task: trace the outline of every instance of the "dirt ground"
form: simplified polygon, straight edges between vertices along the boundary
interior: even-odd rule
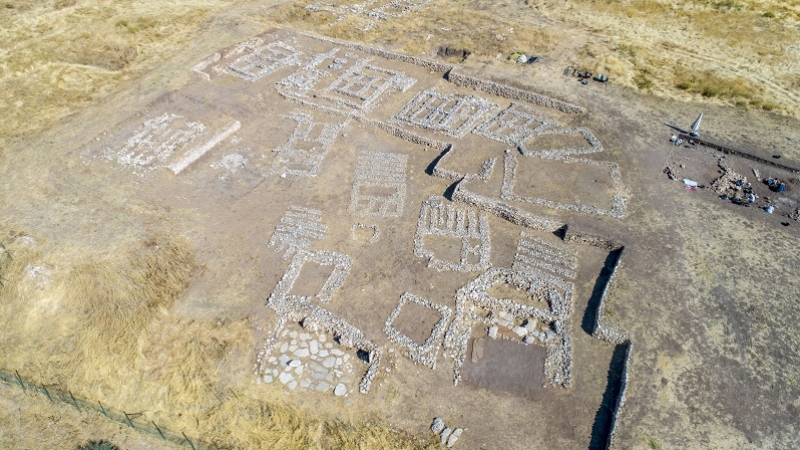
[[[464,181],[466,189],[519,209],[624,244],[626,252],[609,296],[604,320],[629,332],[634,346],[625,403],[617,427],[616,448],[792,448],[798,444],[796,425],[800,409],[797,339],[791,330],[797,319],[796,241],[800,223],[787,217],[797,200],[795,183],[781,197],[757,186],[760,197],[772,196],[780,206],[774,215],[722,201],[709,188],[691,192],[662,173],[665,166],[707,185],[718,176],[714,151],[671,146],[669,124],[686,127],[700,110],[706,111],[701,133],[766,158],[778,153],[786,164],[800,165],[799,122],[772,113],[644,96],[620,85],[586,84],[561,74],[562,60],[531,69],[492,59],[467,59],[456,71],[528,89],[579,105],[587,112],[573,115],[531,105],[541,117],[565,127],[588,128],[603,145],[603,152],[575,156],[590,163],[517,156],[514,188],[508,191],[508,145],[471,133],[455,136],[394,118],[419,93],[433,88],[445,95],[472,95],[490,102],[484,121],[510,106],[511,100],[456,86],[428,69],[343,48],[318,68],[338,74],[367,57],[379,68],[403,73],[375,104],[360,110],[336,101],[348,96],[320,89],[338,77],[332,74],[310,92],[281,91],[279,82],[302,67],[290,60],[255,81],[215,69],[214,52],[257,35],[254,25],[232,20],[223,35],[210,30],[187,45],[182,52],[113,95],[4,152],[1,175],[10,188],[0,193],[3,217],[39,243],[29,244],[17,234],[4,243],[11,254],[31,254],[23,245],[39,246],[16,291],[27,306],[16,314],[59,322],[51,311],[66,311],[62,293],[75,255],[91,260],[137,242],[144,230],[185,239],[200,267],[171,306],[153,317],[134,351],[147,369],[130,373],[144,384],[181,367],[180,357],[161,370],[166,353],[151,343],[168,324],[182,350],[181,329],[217,324],[199,349],[210,372],[208,385],[194,392],[206,400],[194,410],[172,398],[172,387],[150,390],[137,404],[181,427],[193,421],[194,414],[219,408],[231,393],[243,393],[266,405],[278,401],[322,417],[359,423],[372,419],[428,441],[433,416],[465,430],[457,446],[468,448],[600,448],[598,423],[613,390],[615,346],[593,337],[586,317],[608,251],[563,243],[551,233],[532,230],[454,201],[454,207],[487,215],[491,249],[487,266],[460,271],[437,270],[415,252],[414,241],[426,200],[450,193],[454,180],[430,176],[434,166],[464,175],[479,174],[486,160],[497,158],[487,177]],[[544,347],[485,338],[485,326],[472,327],[473,338],[483,339],[480,359],[471,339],[460,384],[453,386],[453,360],[439,352],[435,370],[411,362],[384,332],[384,324],[406,291],[457,313],[455,292],[492,266],[508,268],[515,262],[523,232],[577,254],[569,332],[572,340],[572,385],[542,387]],[[331,345],[352,353],[344,398],[296,386],[254,375],[253,366],[277,323],[275,311],[266,304],[295,257],[273,238],[292,206],[319,210],[302,220],[326,226],[305,248],[348,256],[351,261],[344,283],[327,303],[321,294],[314,303],[356,327],[384,350],[380,371],[367,395],[356,392],[368,358],[343,346]],[[312,121],[330,126],[309,128],[309,137],[331,136],[314,177],[298,175],[292,170],[308,170],[308,162],[280,151],[307,117],[292,111],[312,115]],[[397,317],[395,327],[420,345],[439,317],[416,303]],[[326,290],[331,265],[306,263],[286,296],[312,296]],[[279,40],[308,57],[338,47],[282,29],[263,37],[267,43]],[[113,404],[125,403],[129,382],[70,387]],[[449,156],[386,132],[391,128],[455,145]],[[723,160],[750,181],[755,167],[764,176],[793,177],[730,155]],[[458,264],[461,241],[425,239],[436,256]],[[627,200],[624,214],[617,216],[567,208],[579,204],[610,212],[615,192]],[[18,351],[3,361],[33,371],[48,364]],[[530,145],[533,151],[582,145],[573,135]],[[47,374],[69,384],[68,372],[93,370],[81,362],[75,367],[47,367]],[[403,192],[388,211],[368,201]],[[145,132],[175,146],[139,146]],[[367,152],[381,152],[376,161],[388,163],[376,170],[363,162]],[[224,436],[244,447],[257,441],[230,432]],[[225,341],[226,327],[243,337],[238,343]],[[358,223],[376,226],[380,233],[373,237]],[[20,337],[3,335],[5,349]],[[610,164],[617,166],[622,179],[614,181]],[[289,323],[285,329],[303,333],[302,327]],[[281,341],[269,355],[281,355]],[[515,365],[527,353],[537,357]],[[546,207],[539,198],[562,206]],[[211,352],[220,341],[225,351]]]

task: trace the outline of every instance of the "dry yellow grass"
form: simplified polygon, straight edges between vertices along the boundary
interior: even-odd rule
[[[485,0],[433,1],[420,12],[383,22],[368,31],[359,30],[365,18],[351,15],[338,22],[331,13],[309,11],[304,8],[313,0],[301,0],[278,8],[271,16],[275,21],[334,37],[384,45],[414,54],[431,54],[438,45],[449,45],[470,50],[479,58],[486,59],[520,50],[540,54],[611,76],[612,81],[644,92],[669,98],[720,103],[792,114],[800,113],[800,54],[798,25],[800,6],[796,1],[752,0],[685,0],[676,2],[660,0],[613,1],[607,0],[530,0],[500,4]],[[336,5],[364,3],[359,0],[347,0]],[[572,43],[579,40],[584,43],[576,46]]]
[[[189,0],[176,4],[152,1],[70,0],[49,0],[38,2],[23,0],[4,0],[0,6],[0,74],[0,113],[4,118],[0,123],[0,150],[82,107],[107,95],[121,82],[136,76],[172,54],[176,48],[195,34],[210,12],[230,4],[228,0]]]
[[[593,36],[609,38],[611,45],[599,43],[602,39],[590,39],[595,51],[583,51],[576,61],[588,68],[607,72],[618,82],[636,89],[667,97],[728,104],[741,107],[780,111],[791,114],[800,114],[800,96],[796,95],[800,80],[800,56],[798,22],[800,18],[800,5],[795,1],[721,0],[692,0],[673,2],[657,0],[625,1],[602,1],[580,0],[572,1],[579,13],[568,16],[564,8],[545,0],[542,8],[553,10],[552,15],[593,30]]]
[[[365,18],[350,16],[336,23],[336,16],[326,12],[312,12],[305,8],[315,0],[302,0],[275,8],[270,16],[274,21],[332,37],[376,44],[414,54],[431,55],[440,44],[468,50],[477,56],[494,57],[499,53],[507,56],[514,51],[521,50],[537,54],[552,49],[555,39],[548,30],[537,27],[522,27],[519,22],[501,17],[488,11],[467,10],[463,1],[440,2],[426,6],[423,12],[408,14],[399,19],[379,22],[377,26],[364,32],[358,27]],[[361,3],[355,0],[336,4]]]
[[[24,391],[17,386],[0,383],[0,424],[0,449],[57,449],[72,450],[91,441],[105,440],[118,445],[125,450],[133,450],[157,448],[162,449],[176,449],[181,447],[167,443],[155,437],[144,436],[129,428],[107,420],[99,414],[92,412],[78,413],[72,406],[65,403],[50,402],[44,395],[29,391]]]
[[[283,448],[410,449],[424,446],[379,424],[352,424],[334,418],[316,417],[275,400],[279,391],[267,386],[256,386],[250,379],[249,354],[254,345],[247,320],[190,321],[171,314],[171,306],[184,291],[197,267],[192,251],[183,239],[156,234],[143,235],[141,239],[122,242],[111,248],[88,252],[78,248],[55,248],[41,238],[30,244],[24,232],[2,223],[0,233],[11,256],[4,259],[1,270],[6,282],[0,293],[0,369],[18,372],[29,381],[50,385],[88,399],[97,400],[118,411],[145,412],[145,416],[172,430],[183,430],[208,442],[239,448]]]

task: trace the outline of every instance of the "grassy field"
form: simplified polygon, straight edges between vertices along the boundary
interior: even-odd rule
[[[277,388],[231,381],[226,372],[250,373],[248,355],[253,347],[248,321],[212,320],[205,321],[181,319],[170,312],[175,299],[182,294],[197,268],[192,251],[183,240],[161,235],[148,235],[93,253],[77,248],[54,248],[44,240],[34,237],[6,223],[0,233],[10,252],[3,260],[2,275],[6,282],[0,293],[0,367],[8,371],[18,370],[28,381],[54,386],[85,398],[99,400],[116,410],[145,411],[147,418],[173,430],[183,430],[210,443],[238,448],[282,448],[413,449],[424,448],[426,444],[389,430],[378,422],[357,424],[313,415],[282,404]],[[0,434],[0,445],[31,434],[29,418],[4,419],[0,419],[19,428],[4,428]],[[70,437],[77,446],[87,433],[74,432]],[[36,414],[44,415],[46,405]]]
[[[274,20],[333,37],[377,43],[411,53],[429,55],[436,45],[451,45],[472,51],[475,57],[488,60],[499,54],[504,58],[519,49],[561,60],[570,64],[609,75],[612,81],[646,93],[671,98],[718,103],[795,115],[800,109],[800,55],[798,23],[800,19],[800,3],[793,1],[766,2],[752,1],[689,1],[669,2],[654,0],[624,1],[600,0],[569,0],[565,2],[546,0],[525,0],[504,3],[470,0],[430,3],[421,13],[411,13],[399,19],[377,22],[377,26],[367,31],[359,30],[365,18],[347,14],[342,21],[329,12],[312,12],[305,8],[314,0],[302,0],[280,7],[273,15]],[[361,2],[350,0],[336,4],[356,4]]]

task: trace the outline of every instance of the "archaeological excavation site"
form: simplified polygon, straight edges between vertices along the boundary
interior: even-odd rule
[[[130,61],[152,61],[138,70],[105,68],[90,77],[67,67],[40,85],[13,87],[18,102],[0,100],[11,112],[0,155],[0,419],[0,448],[129,449],[172,448],[211,449],[784,449],[800,447],[800,342],[792,329],[800,318],[800,247],[800,98],[777,85],[758,91],[786,93],[780,110],[734,104],[737,100],[640,90],[617,80],[609,62],[587,64],[585,22],[567,22],[556,5],[518,2],[527,19],[515,19],[508,5],[430,0],[363,0],[359,2],[247,2],[192,4],[198,15],[116,21],[119,50],[127,36],[137,36]],[[55,16],[66,23],[112,7],[95,0],[73,0],[36,13],[9,2],[9,25]],[[105,72],[120,75],[43,122],[52,83],[100,83]],[[159,38],[172,47],[152,47]]]

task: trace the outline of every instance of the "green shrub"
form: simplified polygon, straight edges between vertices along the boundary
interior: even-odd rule
[[[633,80],[639,90],[647,90],[651,89],[653,85],[653,80],[643,75],[637,75]]]

